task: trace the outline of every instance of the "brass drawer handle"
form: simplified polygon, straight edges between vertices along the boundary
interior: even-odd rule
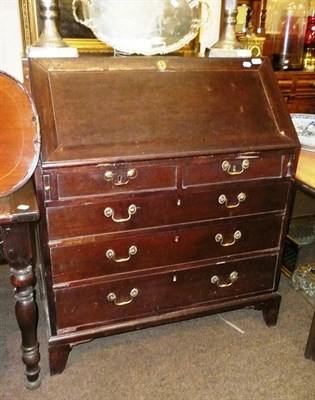
[[[241,164],[242,168],[241,170],[237,170],[236,164],[232,166],[229,161],[225,160],[222,164],[222,170],[226,172],[230,175],[238,175],[243,173],[245,169],[249,168],[249,161],[248,159],[244,159]]]
[[[237,197],[238,202],[235,204],[228,204],[228,200],[226,196],[226,195],[223,194],[219,196],[218,200],[219,204],[224,204],[226,208],[230,209],[233,208],[237,208],[240,204],[241,202],[245,201],[246,197],[246,194],[242,192],[243,193],[239,193]]]
[[[107,295],[107,299],[109,302],[113,302],[116,306],[122,306],[130,304],[133,300],[138,294],[139,292],[137,288],[134,288],[130,291],[129,296],[130,294],[130,299],[125,301],[118,302],[116,294],[112,292]]]
[[[315,82],[311,82],[310,87],[311,89],[315,89]]]
[[[115,251],[111,249],[108,249],[106,252],[106,257],[116,262],[117,263],[125,262],[129,260],[130,260],[131,256],[135,255],[137,252],[137,247],[134,245],[130,246],[130,247],[128,252],[129,256],[125,258],[116,259],[115,257],[116,257]]]
[[[127,171],[126,178],[125,180],[124,180],[121,174],[116,174],[112,171],[109,170],[105,172],[104,177],[105,180],[109,182],[113,182],[111,183],[116,186],[125,185],[129,183],[130,181],[130,179],[132,179],[136,178],[137,174],[137,170],[135,169],[130,169]]]
[[[216,234],[215,239],[216,242],[220,243],[221,246],[225,247],[233,245],[236,241],[237,240],[241,238],[241,231],[237,230],[234,234],[233,237],[234,240],[231,242],[223,243],[224,239],[222,234],[220,233]]]
[[[216,275],[215,275],[211,278],[211,282],[212,284],[216,284],[218,287],[223,288],[231,286],[238,278],[238,273],[235,271],[234,271],[229,275],[230,282],[226,283],[220,283],[220,278]]]
[[[115,218],[114,211],[111,207],[107,207],[104,211],[104,215],[107,217],[111,217],[114,222],[120,223],[125,222],[130,220],[132,215],[136,213],[137,209],[136,205],[132,204],[128,207],[128,216],[127,218],[123,218],[121,219]]]

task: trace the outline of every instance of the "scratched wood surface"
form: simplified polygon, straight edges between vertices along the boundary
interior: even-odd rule
[[[25,185],[13,193],[9,195],[0,198],[0,225],[19,222],[29,222],[38,220],[39,216],[39,210],[37,204],[33,183],[30,179]]]

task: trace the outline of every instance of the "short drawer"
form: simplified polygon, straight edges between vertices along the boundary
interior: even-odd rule
[[[135,196],[128,199],[105,198],[100,201],[89,202],[72,206],[52,207],[47,208],[47,215],[49,235],[50,240],[55,240],[74,237],[132,230],[153,227],[216,219],[278,211],[284,210],[288,194],[289,182],[274,181],[270,183],[256,184],[245,182],[229,185],[219,185],[208,191],[186,191],[179,194],[174,193],[165,195]]]
[[[183,169],[183,187],[198,186],[208,184],[216,184],[220,182],[228,182],[253,179],[257,180],[258,179],[271,177],[273,178],[283,176],[283,168],[284,156],[279,153],[260,153],[258,154],[244,154],[218,157],[219,156],[208,159],[200,159],[195,161],[197,162],[187,164]]]
[[[122,279],[110,282],[82,283],[78,286],[63,288],[56,288],[54,292],[55,296],[57,315],[57,326],[60,334],[63,330],[75,329],[86,325],[109,324],[116,321],[124,321],[144,317],[150,315],[160,315],[168,311],[176,310],[197,306],[208,302],[270,291],[274,289],[274,280],[277,263],[277,255],[246,259],[201,267],[126,279]]]
[[[128,235],[112,240],[107,240],[105,235],[102,239],[93,237],[91,242],[77,244],[76,240],[73,244],[51,247],[51,254],[53,277],[54,283],[60,283],[100,276],[120,274],[154,268],[189,263],[197,261],[224,257],[273,249],[277,249],[279,245],[279,233],[281,229],[282,217],[272,217],[246,218],[240,218],[223,223],[222,221],[189,228],[173,229],[160,232],[152,232],[140,235]]]
[[[104,164],[95,166],[66,169],[61,169],[56,173],[57,177],[57,191],[59,199],[87,196],[94,196],[108,194],[148,191],[148,190],[171,189],[176,188],[177,182],[177,169],[176,165],[147,163],[143,162],[130,164],[126,163]]]

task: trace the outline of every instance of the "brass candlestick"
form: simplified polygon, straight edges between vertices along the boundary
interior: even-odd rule
[[[211,47],[209,55],[211,57],[250,57],[251,53],[249,50],[244,49],[240,42],[239,43],[237,39],[235,33],[235,26],[237,22],[237,0],[225,0],[224,5],[224,28],[218,42]]]
[[[28,47],[27,54],[30,57],[74,57],[78,56],[78,52],[76,48],[70,47],[65,43],[60,34],[56,23],[59,17],[58,4],[58,0],[39,0],[40,16],[43,23],[43,27],[40,36],[33,45]]]

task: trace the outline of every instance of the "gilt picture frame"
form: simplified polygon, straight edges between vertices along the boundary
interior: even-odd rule
[[[97,39],[90,30],[76,21],[72,12],[72,0],[58,0],[59,13],[57,23],[57,27],[62,38],[69,46],[77,48],[80,53],[111,53],[114,51],[111,47]],[[32,45],[40,37],[41,29],[40,8],[39,10],[38,0],[19,0],[23,46],[25,51],[27,47]],[[199,41],[197,37],[177,52],[180,53],[190,54],[196,52]]]
[[[61,36],[68,45],[77,48],[79,52],[84,53],[105,52],[112,53],[113,49],[96,38],[90,30],[77,22],[75,20],[72,13],[72,0],[58,0],[59,12],[57,23],[58,30]],[[24,50],[29,46],[30,46],[39,38],[41,31],[41,27],[40,10],[38,4],[38,0],[19,0],[21,22],[22,38]]]

